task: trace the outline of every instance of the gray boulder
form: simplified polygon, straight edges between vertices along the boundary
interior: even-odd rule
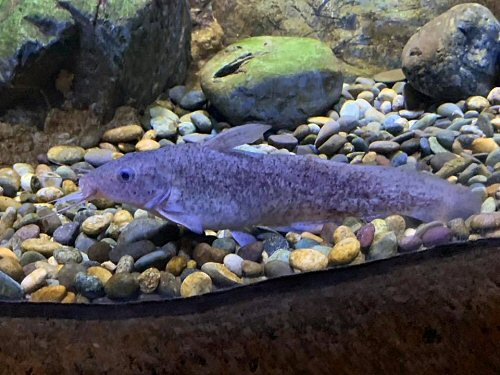
[[[200,72],[201,86],[210,103],[229,121],[234,125],[255,121],[265,122],[276,128],[294,128],[311,116],[322,113],[328,109],[338,100],[342,90],[343,76],[339,69],[337,61],[329,47],[320,41],[308,38],[263,36],[244,39],[227,47],[211,59]]]
[[[78,107],[85,108],[91,106],[95,112],[109,118],[118,106],[125,103],[132,103],[137,106],[149,104],[166,88],[184,81],[190,59],[190,38],[191,26],[187,1],[151,0],[118,0],[111,2],[102,2],[101,7],[95,7],[100,1],[92,0],[61,1],[56,8],[53,0],[41,0],[36,2],[24,2],[12,5],[10,9],[1,9],[2,22],[0,26],[0,112],[21,104],[38,104],[48,107],[57,106],[64,98],[69,99]],[[59,74],[63,69],[67,71],[63,77]]]
[[[493,14],[484,6],[473,3],[468,3],[455,6],[426,24],[415,34],[411,37],[404,48],[402,55],[403,72],[414,89],[436,100],[457,100],[474,95],[486,96],[494,85],[500,74],[500,24]]]

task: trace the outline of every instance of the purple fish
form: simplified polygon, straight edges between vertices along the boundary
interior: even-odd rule
[[[412,217],[425,221],[440,220],[445,221],[455,218],[466,218],[479,211],[481,202],[479,197],[463,186],[455,185],[429,174],[388,167],[343,164],[321,159],[302,156],[256,154],[232,149],[240,144],[256,142],[271,126],[259,124],[250,124],[230,129],[205,142],[166,147],[152,151],[128,154],[91,171],[80,179],[80,190],[63,198],[59,202],[72,200],[83,201],[97,196],[143,208],[184,226],[197,233],[202,233],[204,229],[225,229],[242,230],[253,226],[290,227],[303,223],[310,225],[336,221],[347,216],[356,216],[369,219],[395,213]]]

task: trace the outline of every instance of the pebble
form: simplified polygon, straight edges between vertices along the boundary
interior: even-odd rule
[[[465,108],[468,110],[472,110],[480,112],[489,107],[490,103],[488,99],[484,97],[480,96],[470,96],[465,102]]]
[[[230,271],[232,272],[239,277],[243,276],[242,275],[242,265],[244,261],[244,259],[239,256],[235,254],[228,254],[224,257],[223,262],[224,266]]]
[[[67,292],[66,288],[62,285],[53,285],[51,286],[46,286],[39,289],[31,294],[31,302],[48,302],[57,303],[61,302],[64,298],[66,296]]]
[[[469,224],[472,230],[481,231],[485,230],[494,229],[500,227],[500,212],[496,212],[492,213],[482,213],[471,217]]]
[[[373,242],[370,247],[368,251],[368,258],[373,260],[386,258],[392,256],[396,254],[398,245],[396,236],[394,232],[387,232],[379,235],[376,235]]]
[[[123,255],[119,260],[116,266],[115,274],[120,273],[130,273],[133,271],[134,267],[134,259],[132,256],[128,255]]]
[[[284,262],[289,263],[290,251],[287,249],[279,249],[272,254],[272,255],[267,258],[266,262],[277,260]]]
[[[156,141],[151,139],[141,139],[135,146],[136,151],[140,152],[145,151],[150,151],[159,149],[161,147],[159,142]]]
[[[56,187],[47,187],[39,189],[36,193],[36,198],[38,202],[43,203],[51,202],[52,201],[62,197],[64,194],[61,189],[60,189]]]
[[[194,272],[186,277],[183,281],[180,288],[180,293],[182,297],[190,297],[204,294],[212,292],[212,280],[209,275],[203,272]]]
[[[53,236],[54,241],[59,243],[63,245],[73,245],[79,232],[79,227],[80,227],[78,223],[70,222],[71,223],[64,224],[60,226],[54,231]]]
[[[298,144],[298,141],[293,135],[289,134],[278,134],[274,135],[271,135],[268,139],[269,144],[279,149],[285,149],[291,152],[295,149]]]
[[[175,247],[166,248],[164,247],[159,250],[154,251],[141,257],[134,262],[134,267],[137,271],[141,272],[148,268],[153,267],[160,269],[164,269],[171,258],[176,255],[176,251]]]
[[[209,262],[213,262],[222,263],[224,258],[228,253],[226,250],[214,247],[206,243],[200,243],[195,246],[192,256],[196,263],[201,266],[205,263]]]
[[[340,265],[347,264],[351,262],[359,255],[361,247],[361,242],[356,238],[352,237],[348,237],[336,243],[328,255],[328,260],[330,264],[335,265]],[[372,227],[366,226],[365,228],[370,228]],[[364,230],[369,231],[368,229]]]
[[[89,299],[93,299],[101,297],[105,295],[104,287],[100,279],[95,276],[85,274],[84,272],[80,272],[76,274],[75,279],[74,286],[77,292],[82,295]]]
[[[97,277],[101,282],[104,286],[112,276],[113,275],[110,271],[105,268],[98,266],[92,266],[87,269],[87,274],[91,276]]]
[[[418,250],[422,245],[422,241],[420,237],[418,235],[414,234],[412,235],[406,235],[402,237],[401,238],[398,243],[400,252],[410,252]]]
[[[77,237],[75,241],[75,247],[79,250],[83,252],[87,252],[90,247],[97,242],[97,240],[93,238],[91,238],[83,233],[80,233]]]
[[[316,250],[312,249],[301,249],[299,250],[295,250],[290,253],[290,259],[289,257],[290,266],[303,272],[314,271],[321,270],[326,268],[328,264],[328,257],[322,253]]]
[[[70,263],[65,265],[61,268],[57,274],[58,279],[60,284],[65,286],[69,290],[74,291],[74,286],[75,278],[77,273],[81,272],[85,273],[85,268],[82,264]]]
[[[244,260],[242,263],[242,275],[246,277],[259,277],[264,275],[264,265],[260,263]]]
[[[34,251],[39,253],[45,256],[51,256],[55,250],[60,248],[61,244],[46,239],[36,238],[32,238],[26,240],[21,243],[21,245],[23,252],[30,251]]]
[[[166,271],[171,273],[175,276],[179,276],[181,273],[187,266],[188,259],[186,257],[182,256],[173,256],[168,262],[166,266]]]
[[[81,147],[77,146],[62,145],[58,145],[50,148],[47,153],[47,156],[50,161],[56,164],[68,164],[70,165],[82,161],[84,157],[85,153],[85,149]]]
[[[476,138],[472,143],[471,148],[474,154],[475,153],[488,153],[488,154],[499,148],[498,144],[491,138]]]
[[[429,229],[423,233],[422,238],[423,245],[426,247],[430,247],[442,245],[450,242],[452,238],[452,233],[450,229],[446,227],[442,226],[437,226],[439,227],[434,227]]]
[[[156,247],[154,243],[148,240],[142,240],[134,242],[124,244],[118,243],[109,253],[109,259],[113,262],[117,262],[125,255],[130,255],[135,260],[139,259],[139,258],[156,250]]]
[[[108,298],[116,300],[128,300],[136,297],[139,291],[139,283],[137,279],[133,274],[129,273],[115,273],[107,282],[104,287],[104,291]]]
[[[8,248],[2,247],[0,247],[0,259],[8,257],[9,258],[16,259],[17,261],[17,257],[16,255],[13,251]]]
[[[374,141],[376,142],[372,142],[369,146],[369,150],[375,152],[382,154],[390,154],[395,152],[399,150],[401,146],[397,143],[392,141]]]
[[[494,87],[489,93],[487,96],[487,100],[489,101],[491,105],[500,105],[500,87]]]
[[[160,279],[159,284],[157,288],[157,292],[164,297],[173,298],[179,296],[180,292],[181,282],[179,278],[175,276],[168,272],[160,271]]]
[[[113,150],[97,148],[91,148],[85,153],[84,160],[93,166],[98,167],[118,158],[122,154]]]
[[[482,203],[481,208],[481,213],[492,213],[496,211],[496,202],[495,198],[491,197],[489,197]]]
[[[177,240],[179,236],[179,229],[177,225],[164,221],[146,217],[140,217],[142,218],[137,218],[129,223],[121,232],[118,239],[118,244],[125,244],[142,240],[149,240],[159,247],[170,241]]]
[[[191,121],[196,127],[200,132],[206,133],[210,133],[212,129],[212,123],[209,117],[202,112],[198,111],[194,112],[190,115],[190,117]]]
[[[267,277],[271,278],[284,276],[293,274],[294,273],[288,262],[283,262],[278,260],[275,260],[265,263],[264,268],[264,272]]]
[[[362,249],[366,249],[370,246],[373,241],[375,234],[375,227],[373,223],[367,223],[360,228],[356,234],[356,237],[359,242]]]
[[[0,271],[6,274],[12,278],[16,281],[20,282],[24,278],[25,274],[24,273],[23,268],[20,263],[17,259],[9,256],[0,259]]]
[[[177,121],[167,117],[161,116],[159,117],[155,117],[151,119],[150,124],[152,128],[156,131],[157,137],[159,139],[170,138],[176,135],[178,126]]]
[[[333,243],[337,243],[343,240],[343,239],[351,237],[354,238],[356,237],[354,233],[351,228],[345,225],[341,225],[336,228],[333,234]],[[326,241],[329,242],[331,241]]]
[[[463,117],[463,113],[461,109],[456,104],[452,103],[445,103],[440,105],[437,109],[437,113],[441,116],[452,118],[459,117]]]
[[[207,100],[204,94],[201,90],[194,90],[187,92],[182,98],[179,104],[181,107],[187,110],[195,110],[200,109],[206,104]]]
[[[155,292],[160,282],[161,275],[159,270],[155,268],[149,268],[144,271],[138,276],[138,280],[140,291],[143,293],[150,294]]]
[[[102,139],[103,141],[113,143],[129,142],[138,141],[143,136],[144,132],[141,126],[133,124],[127,125],[108,130],[103,134]]]
[[[0,300],[19,300],[23,299],[24,295],[23,289],[19,283],[3,272],[0,271]]]
[[[465,223],[464,219],[460,218],[456,218],[456,219],[451,220],[448,222],[448,226],[450,229],[454,238],[458,240],[466,240],[469,236],[469,230],[466,224]]]
[[[89,236],[94,237],[105,231],[110,224],[112,219],[113,215],[108,213],[108,214],[99,215],[95,215],[88,218],[84,220],[81,226],[82,231]]]
[[[324,154],[328,156],[332,156],[333,155],[343,147],[347,140],[345,136],[337,134],[334,134],[318,147],[319,152]]]
[[[200,269],[208,275],[209,275],[215,284],[221,287],[227,287],[239,284],[242,284],[242,279],[228,269],[222,264],[213,262],[206,262]]]
[[[282,236],[278,234],[271,234],[270,236],[263,241],[263,250],[268,254],[266,255],[270,256],[276,251],[279,249],[284,249],[288,250],[289,249],[289,245],[287,240]],[[242,258],[250,260],[254,260],[255,259],[250,259],[242,257]],[[241,257],[241,254],[237,254],[240,255]]]
[[[29,294],[44,286],[47,275],[47,271],[42,268],[36,269],[23,279],[20,285],[23,289],[25,293]]]
[[[31,263],[42,260],[46,260],[46,257],[39,253],[34,251],[27,251],[22,254],[20,259],[20,263],[23,267]]]
[[[178,125],[177,129],[180,135],[184,136],[190,134],[197,132],[196,131],[196,129],[195,125],[190,122],[182,122]]]

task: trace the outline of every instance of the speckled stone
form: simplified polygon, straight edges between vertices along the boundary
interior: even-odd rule
[[[74,291],[74,287],[75,277],[77,273],[81,272],[85,272],[85,268],[82,264],[70,263],[63,266],[58,272],[57,277],[61,285],[63,285],[69,290]]]
[[[289,260],[290,266],[294,268],[303,272],[314,271],[321,270],[326,268],[328,264],[328,257],[322,253],[316,250],[312,249],[301,249],[299,250],[295,250],[291,252]]]
[[[42,188],[36,192],[36,196],[37,202],[44,203],[46,203],[62,197],[64,194],[61,189],[60,189],[56,187],[45,187],[47,188]]]
[[[122,273],[130,273],[133,271],[134,267],[134,258],[129,255],[125,255],[120,258],[118,262],[115,270],[115,274]]]
[[[112,276],[105,285],[104,290],[108,298],[116,300],[128,300],[136,297],[139,290],[139,284],[137,278],[133,274],[127,273],[117,273]]]
[[[200,269],[208,275],[216,285],[223,287],[227,287],[232,286],[238,284],[242,284],[242,279],[228,269],[222,264],[213,262],[206,262]]]
[[[176,297],[180,295],[180,291],[181,283],[180,278],[176,277],[168,272],[160,271],[160,281],[157,290],[158,293],[163,296],[168,298],[172,298]]]
[[[56,259],[59,264],[77,263],[81,263],[83,260],[82,254],[77,250],[73,248],[65,246],[55,250],[53,254],[54,258]]]
[[[463,218],[456,218],[458,219],[453,219],[448,222],[448,226],[450,229],[452,233],[454,238],[458,240],[466,240],[469,236],[469,230]]]
[[[93,299],[98,298],[104,296],[104,287],[100,279],[94,276],[85,274],[84,272],[78,272],[75,277],[75,288],[78,293],[84,296],[89,299]]]
[[[190,297],[204,294],[212,292],[212,280],[209,275],[203,272],[194,272],[185,278],[181,285],[180,289],[180,293],[182,297]]]
[[[157,288],[159,284],[161,276],[159,270],[155,268],[149,268],[144,271],[138,276],[139,287],[142,293],[150,294],[154,292]]]
[[[352,237],[348,237],[336,243],[328,255],[328,260],[330,264],[334,265],[338,265],[347,264],[351,262],[359,255],[361,247],[360,241],[356,238]]]

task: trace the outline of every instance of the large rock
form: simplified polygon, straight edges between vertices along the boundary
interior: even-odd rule
[[[305,121],[308,117],[322,113],[333,105],[340,96],[343,80],[337,61],[329,47],[318,40],[307,38],[263,36],[245,39],[224,49],[209,61],[203,68],[200,74],[202,89],[213,106],[232,123],[236,125],[252,121],[259,121],[271,124],[276,128],[292,128]]]
[[[402,55],[403,70],[408,80],[413,87],[426,95],[438,100],[457,100],[474,95],[486,96],[497,80],[500,72],[500,24],[493,14],[486,8],[478,4],[471,3],[458,5],[437,17],[425,25],[414,35],[410,39],[404,48]]]
[[[62,9],[54,7],[54,0],[41,0],[36,2],[7,2],[0,10],[0,112],[23,103],[51,106],[61,103],[63,97],[71,98],[76,105],[83,108],[92,106],[94,111],[109,117],[117,106],[123,103],[133,103],[138,106],[148,104],[167,87],[183,82],[190,58],[189,51],[191,26],[187,1],[151,0],[117,0],[103,3],[96,13],[97,0],[78,0],[58,3]]]

